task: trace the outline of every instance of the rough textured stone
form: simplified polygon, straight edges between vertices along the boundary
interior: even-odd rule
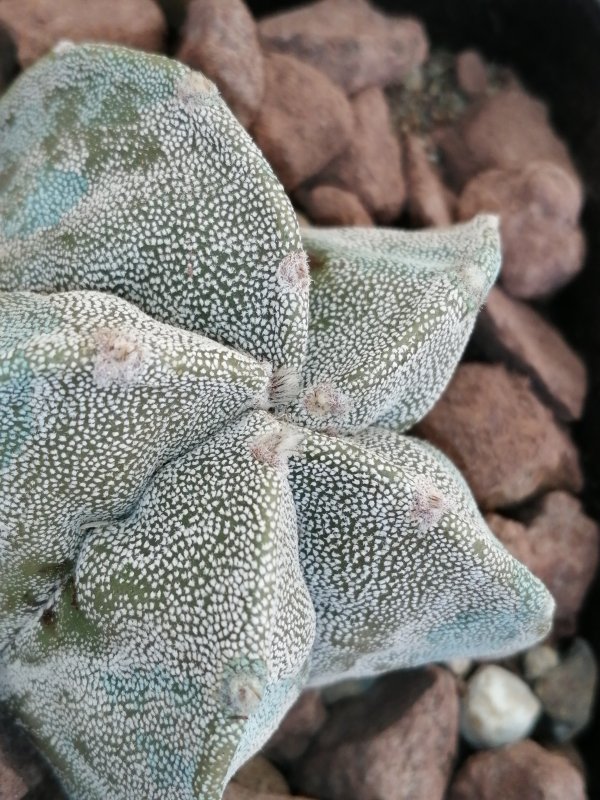
[[[100,4],[94,0],[0,0],[0,20],[10,32],[16,45],[20,64],[25,67],[32,63],[48,51],[61,39],[68,39],[75,42],[88,41],[98,41],[122,44],[149,51],[162,51],[166,28],[166,22],[158,5],[152,0],[103,0]]]
[[[301,183],[317,173],[349,144],[354,124],[354,117],[351,105],[343,93],[324,75],[309,65],[289,56],[274,53],[265,58],[266,72],[266,82],[264,102],[252,128],[252,134],[287,190],[291,191]]]
[[[576,618],[587,591],[593,579],[598,561],[599,536],[597,524],[584,514],[580,502],[566,492],[557,491],[548,493],[542,500],[538,512],[528,526],[497,515],[488,515],[487,520],[493,531],[514,556],[523,563],[546,584],[556,601],[555,630],[563,636],[574,632],[576,625]]]
[[[239,785],[238,783],[231,782],[227,787],[223,796],[223,800],[290,800],[289,792],[285,794],[268,792],[258,792]],[[298,796],[294,796],[294,800],[311,800],[311,798],[306,798]]]
[[[531,682],[540,677],[551,669],[559,664],[560,660],[557,650],[553,646],[543,644],[534,647],[527,651],[523,658],[523,669],[526,680]]]
[[[405,190],[399,141],[393,131],[387,102],[381,89],[373,87],[362,91],[352,98],[352,108],[354,116],[354,128],[350,145],[324,169],[320,176],[322,182],[339,186],[347,191],[356,193],[368,211],[380,222],[391,222],[400,214],[405,198]]]
[[[193,68],[201,71],[214,81],[228,104],[243,125],[248,127],[256,116],[263,98],[265,85],[264,60],[259,44],[255,22],[243,0],[192,0],[188,9],[186,21],[181,34],[182,40],[176,57]]]
[[[461,732],[470,744],[479,748],[495,747],[515,742],[528,736],[533,729],[541,713],[542,707],[539,700],[523,680],[508,670],[493,664],[480,667],[468,681],[466,691],[461,704]]]
[[[315,224],[338,226],[372,226],[374,221],[357,196],[353,193],[334,186],[324,185],[318,185],[300,190],[295,194],[295,198]]]
[[[413,800],[442,800],[455,754],[458,722],[458,701],[455,680],[449,671],[432,667],[421,670],[392,674],[385,677],[361,697],[343,700],[334,706],[330,718],[294,774],[296,784],[306,793],[331,800],[401,800],[409,797]]]
[[[0,800],[14,800],[11,791],[16,792],[15,798],[20,798],[26,796],[32,800],[63,800],[64,796],[49,768],[44,762],[30,739],[21,726],[17,725],[12,718],[0,716]],[[39,791],[43,787],[43,797],[38,797]]]
[[[0,23],[0,92],[4,90],[9,84],[18,71],[17,52],[16,45],[11,34],[5,26]]]
[[[20,800],[25,797],[28,787],[19,774],[12,767],[2,750],[0,748],[0,800]]]
[[[436,138],[443,155],[447,173],[454,186],[461,188],[477,173],[490,168],[512,169],[525,167],[533,160],[549,160],[575,173],[567,148],[552,129],[545,104],[516,87],[511,87],[484,98],[473,106],[456,125],[438,130]]]
[[[465,50],[456,55],[455,68],[457,81],[460,88],[464,93],[472,97],[476,97],[485,93],[488,83],[488,77],[487,66],[480,53],[474,50]]]
[[[469,363],[460,366],[445,392],[432,410],[415,429],[417,433],[437,446],[450,457],[463,473],[481,506],[486,509],[511,506],[549,489],[568,489],[579,492],[583,484],[577,452],[570,438],[556,423],[550,410],[537,399],[531,389],[528,377],[509,373],[504,366]]]
[[[321,70],[348,93],[353,93],[369,86],[382,86],[399,81],[427,58],[428,44],[423,28],[416,20],[385,17],[364,0],[322,0],[291,11],[287,11],[264,19],[259,24],[259,32],[265,46],[301,58]]]
[[[533,800],[586,800],[586,793],[582,777],[566,758],[549,752],[533,741],[528,740],[504,748],[480,753],[470,757],[461,768],[450,789],[448,800]]]
[[[240,768],[232,779],[235,784],[258,793],[289,795],[290,791],[286,781],[279,771],[274,767],[268,759],[259,754],[255,756]]]
[[[581,754],[572,742],[556,743],[545,743],[545,746],[548,751],[561,757],[566,759],[581,775],[585,783],[587,780],[587,773],[586,764]]]
[[[435,166],[429,159],[424,141],[416,135],[407,133],[403,137],[403,149],[404,173],[407,190],[407,201],[408,211],[412,221],[419,226],[444,226],[452,223],[452,214],[447,191]]]
[[[598,670],[594,654],[590,646],[583,639],[576,639],[558,665],[549,670],[535,681],[534,688],[543,705],[544,711],[552,718],[552,731],[555,738],[561,742],[571,739],[586,726],[590,719],[595,696],[598,677]]]
[[[528,305],[510,298],[500,288],[493,288],[489,295],[479,317],[474,336],[478,344],[490,358],[502,358],[511,366],[530,375],[535,388],[543,399],[552,406],[558,417],[568,421],[581,417],[587,389],[587,375],[583,362],[569,346],[556,328],[551,325],[539,314]]]
[[[582,267],[585,251],[585,243],[583,233],[578,224],[582,203],[582,188],[578,179],[561,167],[549,161],[536,161],[523,168],[512,170],[493,169],[480,173],[467,184],[458,202],[458,218],[464,221],[482,212],[498,213],[500,217],[503,252],[503,261],[500,281],[512,296],[528,299],[548,296],[572,279]]]
[[[293,760],[301,756],[308,746],[311,740],[327,720],[327,713],[318,690],[306,690],[288,712],[275,734],[271,738],[266,747],[269,757],[279,763]]]

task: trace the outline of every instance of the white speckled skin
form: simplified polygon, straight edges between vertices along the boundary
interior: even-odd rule
[[[401,666],[410,667],[457,656],[481,657],[505,656],[546,635],[554,604],[544,586],[525,567],[510,556],[487,527],[462,477],[449,460],[426,442],[374,426],[353,437],[332,437],[310,432],[302,454],[291,461],[290,476],[300,531],[300,554],[309,591],[317,609],[317,636],[312,657],[310,683],[318,686],[342,679],[375,675]]]
[[[2,99],[0,106],[0,289],[26,288],[38,291],[85,289],[108,291],[131,300],[154,318],[207,334],[277,366],[300,367],[304,356],[308,281],[293,282],[294,275],[308,273],[294,210],[268,164],[220,97],[213,83],[174,60],[119,48],[95,45],[69,48],[47,56],[20,77]]]
[[[495,280],[500,266],[497,225],[491,216],[480,216],[470,223],[446,229],[411,232],[384,229],[336,228],[325,229],[311,228],[303,231],[303,242],[314,266],[311,291],[308,352],[303,371],[304,401],[293,415],[295,421],[323,430],[351,433],[377,421],[403,431],[425,416],[447,384],[472,331],[477,313]],[[340,406],[311,415],[310,401],[315,387],[331,387],[342,399]]]
[[[302,686],[314,636],[314,610],[301,573],[294,505],[285,476],[252,456],[250,442],[279,424],[264,412],[250,414],[163,467],[153,477],[131,515],[79,531],[74,565],[55,578],[41,625],[39,614],[31,613],[1,654],[10,666],[3,675],[3,694],[45,745],[45,750],[73,798],[219,798],[225,781],[246,758],[268,738]],[[244,474],[245,492],[232,493],[230,487]]]
[[[542,585],[504,550],[487,529],[461,475],[434,448],[400,434],[432,405],[453,372],[499,264],[498,224],[491,216],[434,233],[343,229],[305,232],[305,245],[316,267],[312,287],[293,210],[267,164],[204,77],[166,59],[110,46],[64,46],[21,77],[0,103],[0,698],[27,728],[75,800],[219,800],[229,776],[265,742],[303,687],[440,659],[511,652],[543,637],[551,622],[552,600]]]

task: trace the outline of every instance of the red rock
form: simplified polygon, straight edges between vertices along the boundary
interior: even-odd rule
[[[237,771],[232,780],[236,785],[258,792],[286,795],[290,793],[287,783],[279,771],[273,766],[269,760],[262,755],[256,755],[247,762]]]
[[[407,201],[408,211],[412,221],[419,226],[445,226],[451,224],[452,220],[451,207],[449,203],[447,191],[435,166],[429,159],[424,141],[416,135],[406,133],[403,138],[404,173],[407,190]]]
[[[552,754],[530,739],[509,746],[476,754],[470,757],[459,771],[450,789],[448,800],[568,800],[586,800],[586,795],[584,783],[579,773],[564,757]]]
[[[464,93],[472,97],[476,97],[485,93],[488,83],[488,77],[487,66],[483,58],[477,51],[471,50],[465,50],[457,55],[455,63],[456,76],[459,87]]]
[[[295,783],[306,793],[331,800],[441,800],[444,794],[456,752],[458,734],[458,699],[455,678],[447,671],[436,666],[425,669],[392,674],[384,677],[362,696],[340,701],[334,705],[329,719],[294,773]]]
[[[439,401],[414,431],[430,441],[448,455],[463,473],[480,505],[486,510],[515,505],[547,490],[558,489],[581,490],[582,478],[577,452],[569,436],[556,423],[550,410],[539,401],[532,391],[527,377],[508,372],[503,365],[462,364]]]
[[[400,82],[403,77],[425,61],[428,53],[428,44],[422,25],[415,20],[387,17],[377,11],[365,0],[322,0],[296,9],[267,17],[259,23],[259,32],[263,43],[266,47],[301,58],[327,75],[347,92],[351,94],[370,86],[381,86]]]
[[[20,800],[25,797],[28,791],[28,787],[18,773],[14,770],[9,761],[0,749],[0,796],[1,800]]]
[[[500,214],[503,260],[500,281],[512,296],[528,299],[550,295],[573,278],[582,267],[585,249],[584,236],[578,225],[582,202],[582,187],[572,174],[557,165],[547,161],[537,161],[522,169],[510,170],[490,170],[480,173],[467,184],[459,200],[458,218],[465,221],[480,212],[491,212]]]
[[[271,53],[266,59],[266,84],[264,101],[252,129],[252,134],[287,190],[291,191],[318,172],[350,143],[354,124],[352,107],[343,93],[324,75],[309,65],[289,56]]]
[[[565,742],[567,743],[555,744],[551,743],[546,745],[548,751],[558,756],[565,758],[580,774],[585,783],[587,775],[586,765],[581,754],[572,742]]]
[[[338,226],[373,226],[373,220],[356,195],[334,186],[322,185],[317,185],[310,188],[300,190],[295,194],[295,198],[304,209],[314,224]]]
[[[443,156],[448,175],[455,187],[462,188],[476,173],[492,168],[519,169],[536,160],[550,160],[575,175],[575,170],[565,145],[552,129],[545,104],[529,95],[520,88],[512,87],[483,98],[473,106],[456,125],[438,131],[436,137]]]
[[[186,21],[181,34],[182,40],[176,57],[193,68],[201,71],[214,81],[228,104],[243,125],[248,127],[256,116],[263,98],[265,86],[264,59],[259,45],[256,24],[243,0],[192,0],[188,8]]]
[[[584,364],[556,329],[528,305],[511,298],[496,286],[491,292],[480,314],[475,332],[475,339],[486,355],[494,359],[500,358],[511,366],[529,375],[538,394],[552,407],[559,418],[569,421],[580,418],[587,390],[587,376]]]
[[[328,716],[320,694],[317,690],[306,690],[288,712],[275,734],[270,739],[265,749],[270,758],[279,763],[297,759],[307,748],[310,742],[325,723]]]
[[[555,629],[561,635],[574,633],[576,618],[594,576],[599,556],[599,533],[596,523],[584,514],[580,502],[565,492],[558,491],[547,494],[541,502],[537,514],[527,526],[521,523],[494,514],[487,517],[488,523],[495,534],[518,560],[522,562],[546,584],[556,601]]]
[[[226,788],[223,796],[223,800],[290,800],[289,792],[285,794],[257,791],[241,786],[232,781]],[[295,796],[295,800],[310,800],[310,798],[304,798]]]
[[[16,44],[19,62],[25,68],[47,52],[63,38],[76,42],[97,41],[116,43],[150,51],[162,51],[166,32],[166,22],[160,9],[153,0],[72,0],[1,0],[0,5],[0,20],[10,32]]]
[[[352,98],[352,108],[354,115],[354,129],[349,146],[320,173],[320,182],[335,185],[358,196],[369,213],[381,222],[391,222],[400,214],[405,198],[405,190],[399,141],[393,131],[388,105],[381,89],[374,87],[361,91]]]

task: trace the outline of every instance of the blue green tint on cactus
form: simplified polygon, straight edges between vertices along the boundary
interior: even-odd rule
[[[449,658],[508,654],[545,636],[554,604],[542,584],[508,554],[487,528],[461,475],[437,450],[401,433],[430,409],[453,373],[500,263],[497,221],[489,216],[440,232],[412,233],[391,230],[307,229],[302,242],[291,205],[262,156],[204,77],[170,60],[114,47],[63,45],[17,80],[0,105],[0,699],[34,738],[73,800],[220,800],[228,779],[267,740],[303,687]]]

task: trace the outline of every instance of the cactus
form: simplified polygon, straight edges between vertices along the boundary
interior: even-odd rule
[[[542,638],[550,625],[553,601],[541,583],[511,557],[488,530],[461,475],[436,449],[403,433],[431,407],[451,376],[500,263],[497,222],[489,216],[444,231],[408,233],[392,230],[308,229],[301,238],[290,203],[266,163],[206,78],[163,58],[112,47],[63,45],[21,77],[0,102],[0,681],[0,699],[34,738],[71,797],[89,800],[218,800],[234,771],[264,743],[303,687],[459,656],[506,654]]]

